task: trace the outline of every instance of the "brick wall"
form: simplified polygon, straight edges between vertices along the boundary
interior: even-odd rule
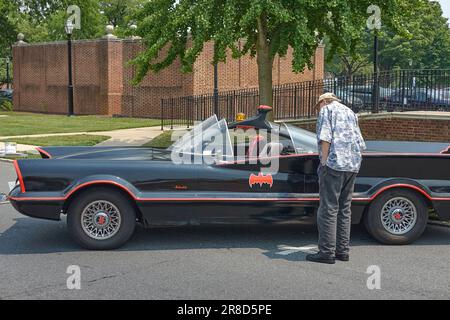
[[[204,50],[196,62],[192,74],[182,74],[179,61],[157,74],[150,73],[139,86],[132,86],[131,81],[135,75],[135,70],[129,63],[142,49],[142,43],[136,40],[101,39],[85,41],[73,41],[74,107],[76,114],[118,115],[137,117],[159,117],[161,99],[173,97],[211,93],[213,89],[213,68],[212,62],[213,46],[210,42],[206,44]],[[62,42],[27,45],[18,45],[13,47],[14,71],[14,110],[36,112],[63,114],[67,112],[67,42]],[[256,60],[248,56],[235,60],[230,56],[226,64],[219,64],[219,90],[224,91],[258,87]],[[292,51],[290,50],[286,58],[276,58],[274,65],[274,84],[281,84],[322,79],[324,74],[324,47],[319,47],[314,58],[316,63],[314,70],[308,70],[301,74],[292,73]]]
[[[13,51],[15,84],[14,97],[14,106],[16,111],[24,111],[50,113],[66,113],[67,109],[68,77],[67,44],[62,42],[20,46],[14,46]],[[109,113],[109,102],[108,95],[110,91],[108,83],[109,70],[108,55],[113,53],[114,43],[92,41],[74,42],[73,49],[73,60],[76,67],[73,71],[74,91],[74,110],[76,114],[99,114],[103,115]]]
[[[228,54],[226,63],[219,63],[218,67],[219,77],[219,91],[226,91],[235,90],[241,88],[258,88],[258,72],[256,59],[249,56],[245,56],[239,59],[232,59],[230,52]],[[323,79],[324,75],[324,46],[320,46],[317,50],[314,59],[315,65],[312,70],[307,70],[299,74],[292,72],[292,65],[293,51],[291,47],[285,57],[281,58],[277,56],[274,60],[273,71],[273,83],[276,85]],[[211,63],[213,56],[213,43],[207,43],[194,66],[194,83],[193,94],[197,95],[211,93],[213,92],[213,81],[214,67]]]
[[[429,142],[450,142],[450,116],[441,115],[438,113],[435,115],[420,115],[409,114],[393,113],[388,115],[369,115],[360,117],[360,127],[363,135],[366,140],[406,141]],[[307,130],[315,132],[316,128],[316,119],[311,119],[313,120],[297,122],[296,125]]]

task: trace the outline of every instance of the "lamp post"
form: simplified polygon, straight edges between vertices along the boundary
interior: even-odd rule
[[[374,78],[373,99],[373,105],[372,112],[374,113],[378,113],[379,111],[379,96],[380,98],[379,89],[379,42],[377,29],[375,29],[374,32]]]
[[[374,31],[374,62],[373,60],[374,68],[373,82],[372,103],[372,113],[379,113],[379,99],[380,95],[379,84],[379,44],[378,31],[381,30],[382,25],[381,16],[381,10],[379,6],[375,5],[370,5],[367,9],[367,13],[372,15],[367,19],[367,25],[368,29]]]
[[[65,28],[68,40],[68,116],[73,116],[74,114],[74,101],[72,71],[72,35],[74,28],[74,26],[70,20],[69,19],[66,23]]]
[[[218,79],[218,63],[215,62],[214,65],[214,89],[213,93],[214,97],[214,113],[218,116],[216,117],[220,117],[219,112],[219,98]],[[214,42],[214,55],[216,52],[216,45]]]
[[[216,62],[214,65],[214,110],[215,114],[219,117],[219,99],[218,80],[218,65]]]
[[[10,59],[8,56],[6,59],[6,77],[7,85],[7,89],[10,89],[11,88],[10,81]]]

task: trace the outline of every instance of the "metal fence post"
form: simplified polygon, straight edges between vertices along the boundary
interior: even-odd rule
[[[164,131],[164,99],[161,99],[161,131]]]

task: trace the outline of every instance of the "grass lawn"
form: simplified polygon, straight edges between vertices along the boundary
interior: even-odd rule
[[[39,154],[34,154],[27,152],[23,153],[27,155],[26,157],[15,156],[11,156],[5,157],[5,159],[12,160],[19,160],[26,159],[30,160],[37,159],[42,159],[41,155]]]
[[[167,148],[173,144],[172,139],[171,141],[172,135],[172,131],[165,131],[165,132],[158,136],[148,143],[144,145],[144,147],[163,148]]]
[[[79,116],[69,117],[61,115],[50,115],[15,112],[0,112],[0,115],[5,115],[9,117],[0,117],[0,136],[34,135],[39,134],[61,133],[84,132],[109,131],[114,130],[136,128],[158,126],[161,120],[133,118],[117,118],[98,116]]]
[[[32,138],[28,138],[6,139],[10,142],[15,142],[18,144],[30,145],[43,146],[93,146],[107,140],[111,138],[109,136],[91,135],[74,135],[70,136],[56,136],[46,137]]]

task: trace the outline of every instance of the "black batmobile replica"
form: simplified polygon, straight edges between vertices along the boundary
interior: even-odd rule
[[[102,147],[51,147],[38,149],[43,159],[35,160],[19,160],[14,163],[18,178],[8,198],[16,210],[27,216],[58,221],[63,214],[67,215],[68,229],[76,241],[85,248],[99,250],[119,248],[132,236],[137,222],[146,227],[161,225],[177,225],[189,223],[284,223],[300,221],[308,216],[313,217],[319,205],[319,189],[317,171],[319,164],[317,141],[314,134],[285,123],[273,123],[265,120],[270,109],[262,107],[256,117],[230,124],[213,116],[196,126],[179,139],[169,149]],[[425,230],[430,212],[434,212],[442,220],[450,220],[450,144],[368,141],[362,167],[356,182],[352,206],[353,224],[364,223],[367,230],[375,239],[385,244],[399,245],[408,244],[419,238]],[[261,134],[262,130],[278,137],[276,142]],[[216,157],[214,162],[201,160],[204,155]],[[267,170],[272,162],[277,163],[276,171]],[[243,140],[235,137],[252,131]],[[181,159],[188,160],[181,163],[176,162]]]

